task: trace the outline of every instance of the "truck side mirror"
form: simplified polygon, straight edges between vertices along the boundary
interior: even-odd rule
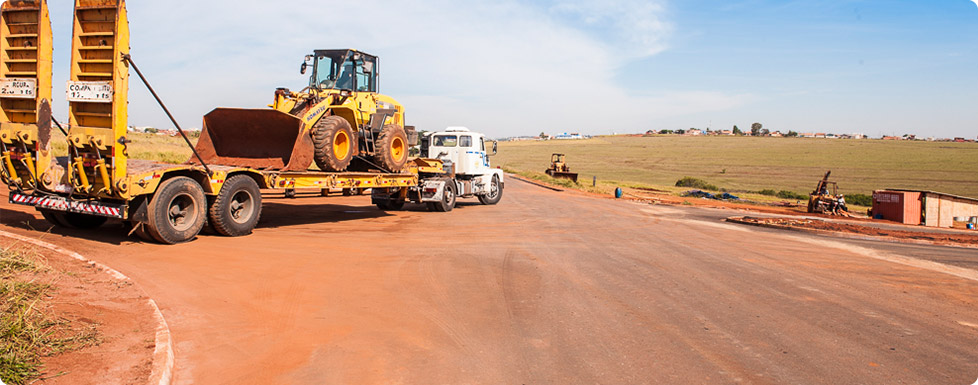
[[[496,155],[498,151],[498,142],[495,142],[494,140],[492,147],[492,155]]]
[[[300,74],[306,74],[308,66],[308,64],[304,62],[301,65],[300,70]]]

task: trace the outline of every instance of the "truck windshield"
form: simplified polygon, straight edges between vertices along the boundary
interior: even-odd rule
[[[350,55],[349,51],[327,51],[317,55],[315,69],[310,79],[310,87],[314,87],[323,90],[327,90],[336,88],[343,89],[352,89],[353,85],[354,69],[354,64],[352,60],[347,60]]]
[[[436,136],[434,142],[433,146],[440,147],[456,147],[458,143],[458,138],[454,135],[442,135],[440,136]]]

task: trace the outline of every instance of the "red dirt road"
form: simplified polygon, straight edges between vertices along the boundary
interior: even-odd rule
[[[411,211],[386,214],[368,205],[369,197],[285,199],[267,198],[261,227],[251,236],[240,238],[203,236],[188,245],[164,246],[140,243],[124,237],[120,226],[109,226],[98,233],[65,230],[45,237],[128,274],[157,300],[172,330],[176,356],[175,384],[315,384],[376,383],[399,384],[657,384],[693,383],[816,384],[971,384],[978,375],[978,272],[968,269],[958,275],[887,261],[887,253],[855,248],[837,241],[683,218],[684,208],[653,206],[554,192],[511,180],[501,203],[496,208],[469,203],[448,214]],[[23,227],[47,228],[31,210],[2,203],[2,230],[39,235]]]

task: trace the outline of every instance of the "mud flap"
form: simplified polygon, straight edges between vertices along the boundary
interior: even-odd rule
[[[421,202],[441,202],[444,196],[444,192],[447,184],[445,180],[425,180],[421,186]]]

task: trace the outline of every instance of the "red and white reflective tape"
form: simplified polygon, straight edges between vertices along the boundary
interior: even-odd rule
[[[72,202],[62,199],[46,197],[30,196],[14,193],[10,197],[11,201],[14,203],[61,211],[68,211],[90,213],[105,216],[110,216],[118,218],[122,218],[122,212],[121,208],[98,205],[81,202]]]

